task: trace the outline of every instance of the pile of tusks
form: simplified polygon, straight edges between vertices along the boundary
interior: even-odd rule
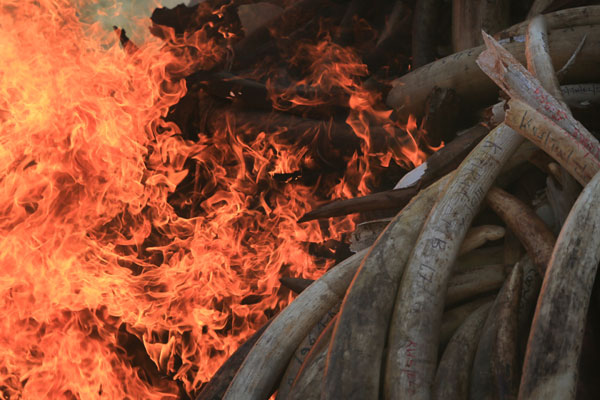
[[[554,65],[568,64],[560,76],[585,76],[587,67],[597,71],[600,59],[600,9],[587,6],[585,14],[579,8],[546,17],[538,16],[510,31],[512,36],[524,34],[524,40],[503,44],[484,33],[485,46],[437,61],[401,77],[387,101],[399,111],[415,112],[433,85],[452,87],[473,97],[492,84],[483,73],[507,94],[504,120],[481,141],[456,170],[421,191],[393,219],[372,246],[343,261],[305,289],[260,335],[224,394],[223,399],[264,400],[276,393],[276,399],[465,399],[469,398],[574,399],[586,316],[600,255],[600,207],[594,206],[600,199],[600,143],[571,113],[563,97]],[[518,168],[520,162],[538,148],[554,159],[556,173],[564,184],[573,179],[584,188],[566,209],[558,238],[530,207],[500,187],[498,178]],[[470,227],[484,203],[498,215],[527,252],[512,265],[469,261],[470,255],[490,249],[471,250],[487,240],[504,236],[504,228],[491,226]],[[526,61],[527,69],[512,54]]]

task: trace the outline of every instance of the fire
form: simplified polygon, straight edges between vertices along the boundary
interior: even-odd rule
[[[339,240],[354,227],[350,218],[324,223],[297,224],[297,219],[323,199],[309,186],[273,180],[276,174],[287,174],[315,163],[308,144],[301,148],[262,131],[256,132],[236,120],[235,113],[225,113],[218,121],[219,130],[210,136],[200,132],[196,141],[183,140],[178,127],[163,118],[188,90],[181,78],[195,69],[215,65],[226,52],[200,32],[167,42],[151,40],[125,52],[116,41],[113,33],[80,21],[72,0],[1,0],[0,5],[0,52],[4,57],[0,70],[0,349],[0,398],[111,398],[178,398],[180,392],[193,393],[248,336],[291,300],[289,292],[280,290],[278,279],[282,274],[316,278],[332,263],[317,260],[307,252],[308,244]],[[327,55],[302,85],[326,87],[346,97],[352,111],[347,121],[361,141],[361,151],[352,154],[345,177],[331,186],[325,196],[331,198],[368,193],[373,167],[395,161],[402,165],[419,164],[424,157],[412,138],[397,137],[399,126],[390,120],[388,111],[374,110],[372,97],[356,79],[366,73],[361,63],[348,52],[327,41],[307,49],[305,56]],[[394,136],[391,151],[373,147],[373,121]],[[188,196],[174,196],[183,186]],[[294,97],[293,104],[303,104],[303,99]]]

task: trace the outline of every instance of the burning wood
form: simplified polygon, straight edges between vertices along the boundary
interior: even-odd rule
[[[531,398],[575,396],[586,314],[600,257],[597,231],[600,218],[593,205],[600,193],[600,147],[593,118],[599,110],[600,5],[547,12],[566,2],[528,1],[528,11],[509,1],[457,0],[452,3],[430,0],[367,3],[307,0],[258,3],[248,0],[213,0],[153,12],[150,38],[117,28],[107,33],[88,20],[87,0],[6,1],[0,14],[4,66],[0,68],[0,193],[0,261],[4,327],[0,331],[0,398],[85,398],[278,399]],[[360,221],[373,236],[349,243],[350,235]]]

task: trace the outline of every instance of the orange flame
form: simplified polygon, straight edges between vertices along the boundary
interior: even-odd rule
[[[328,102],[321,97],[325,94],[337,97],[351,110],[345,121],[361,141],[361,154],[355,154],[349,162],[347,177],[353,181],[350,186],[345,178],[332,192],[335,198],[345,198],[368,194],[373,190],[369,187],[375,180],[373,169],[381,166],[387,167],[392,159],[399,165],[410,168],[421,164],[426,157],[426,153],[420,149],[415,137],[417,138],[416,121],[410,121],[406,127],[391,119],[392,111],[375,106],[381,103],[380,95],[366,90],[360,81],[368,75],[367,67],[351,49],[342,47],[334,43],[330,37],[316,44],[302,44],[294,57],[290,60],[290,64],[309,64],[309,72],[306,77],[283,92],[278,92],[271,78],[267,81],[272,93],[272,99],[277,109],[288,109],[300,106],[317,106]],[[319,95],[307,96],[298,95],[298,88],[319,88]],[[377,141],[385,142],[385,146],[373,144]]]
[[[178,398],[178,380],[187,393],[193,393],[249,335],[292,299],[280,293],[278,279],[282,273],[316,279],[330,264],[317,262],[307,252],[306,243],[322,243],[354,229],[349,217],[327,225],[314,222],[299,226],[295,221],[318,202],[310,187],[273,183],[272,174],[295,171],[310,155],[261,132],[248,132],[230,115],[223,115],[223,128],[210,137],[201,134],[197,142],[182,140],[178,126],[163,120],[169,108],[186,93],[185,81],[175,79],[200,66],[212,66],[226,53],[199,32],[168,42],[150,41],[129,54],[116,44],[113,34],[80,22],[69,0],[3,0],[0,4],[0,52],[4,57],[0,72],[0,325],[0,398],[138,398],[143,399]],[[368,192],[367,182],[375,161],[419,164],[424,156],[411,139],[396,137],[399,151],[371,151],[371,127],[375,121],[389,134],[396,134],[399,127],[389,120],[389,111],[374,110],[371,96],[354,78],[367,72],[350,53],[327,42],[311,49],[315,62],[314,73],[304,84],[336,89],[347,95],[352,112],[346,121],[363,141],[362,155],[353,154],[346,179],[330,191],[333,198]],[[192,164],[193,190],[186,204],[193,210],[188,216],[178,215],[171,196],[188,176]]]

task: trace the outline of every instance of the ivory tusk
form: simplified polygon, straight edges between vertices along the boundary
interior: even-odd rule
[[[482,267],[480,266],[500,264],[504,263],[504,259],[503,255],[504,251],[503,246],[494,246],[492,247],[488,247],[472,250],[472,251],[461,256],[456,261],[455,266],[452,267],[453,274],[457,274],[466,273]]]
[[[600,23],[600,6],[595,5],[593,6],[576,7],[543,14],[547,21],[548,29],[551,30],[570,28],[586,25],[595,25]],[[496,39],[504,39],[524,35],[531,20],[528,19],[509,28],[495,35]],[[530,15],[531,18],[536,15]]]
[[[202,390],[198,394],[195,400],[210,400],[222,397],[231,381],[239,369],[250,350],[266,329],[271,321],[269,321],[258,330],[242,345],[231,355],[225,363],[224,362],[207,384],[203,386]]]
[[[496,389],[495,372],[497,373],[498,361],[498,337],[501,326],[507,322],[506,318],[501,319],[498,315],[512,315],[513,307],[516,315],[516,311],[515,302],[518,306],[518,299],[521,289],[522,268],[517,264],[513,269],[510,277],[506,282],[498,294],[484,325],[473,363],[471,380],[469,391],[469,398],[478,399],[506,398],[499,395]],[[511,335],[511,340],[514,346],[508,345],[516,348],[516,339]]]
[[[393,220],[379,237],[362,263],[345,297],[336,325],[329,352],[324,382],[323,399],[344,399],[353,396],[363,399],[378,398],[382,360],[388,326],[398,285],[411,250],[429,211],[437,199],[441,191],[451,176],[447,176],[423,191]]]
[[[600,84],[594,83],[582,84],[565,85],[561,85],[561,92],[566,102],[572,106],[576,106],[588,102],[596,102],[600,101]]]
[[[418,116],[422,114],[427,96],[435,86],[443,88],[452,87],[464,102],[466,106],[470,104],[478,106],[485,104],[493,104],[497,96],[497,88],[476,65],[475,61],[485,47],[481,46],[460,52],[438,60],[415,70],[395,80],[386,101],[387,105],[397,110],[400,116],[406,118],[411,114]],[[600,76],[598,72],[597,65],[600,60],[600,25],[572,27],[550,31],[548,37],[554,66],[560,66],[564,64],[575,50],[584,34],[588,35],[586,44],[582,49],[577,62],[568,72],[564,81],[595,82]],[[505,43],[507,50],[514,54],[520,62],[525,60],[525,47],[521,41]]]
[[[511,265],[515,265],[522,257],[525,252],[523,247],[520,241],[516,235],[508,228],[504,238],[503,259],[505,264]]]
[[[582,189],[575,179],[562,168],[561,168],[556,164],[552,164],[558,167],[561,179],[560,180],[560,185],[556,183],[554,179],[548,177],[546,180],[546,193],[548,201],[551,206],[558,227],[562,227],[571,209]]]
[[[465,273],[452,276],[449,281],[445,301],[445,308],[462,302],[466,300],[491,291],[499,289],[502,285],[507,275],[507,266],[502,264],[492,265],[483,266],[475,270]]]
[[[542,281],[542,277],[539,273],[536,267],[528,256],[524,256],[519,262],[523,271],[523,280],[518,313],[519,357],[519,362],[522,366],[531,324]]]
[[[457,170],[453,178],[431,212],[410,257],[399,289],[389,334],[389,352],[386,366],[385,395],[387,399],[404,398],[429,398],[437,360],[437,346],[446,290],[449,277],[463,239],[488,190],[506,162],[523,141],[516,132],[502,124],[489,133],[469,155]]]
[[[548,46],[547,27],[546,18],[542,15],[538,15],[531,20],[527,28],[527,37],[526,58],[529,71],[539,80],[541,84],[548,92],[552,96],[557,100],[564,110],[570,113],[569,109],[564,101],[552,62]]]
[[[509,101],[509,108],[506,113],[505,123],[534,143],[551,156],[575,178],[580,184],[585,185],[595,174],[600,168],[600,161],[591,149],[595,144],[590,143],[590,146],[585,146],[561,127],[529,105],[518,100],[513,99]],[[600,145],[596,148],[600,151]]]
[[[222,399],[262,400],[268,398],[288,364],[290,358],[298,345],[310,330],[329,309],[342,299],[349,284],[367,251],[367,249],[350,257],[337,265],[308,287],[273,320],[249,353]]]
[[[549,398],[574,399],[576,391],[577,369],[589,301],[600,256],[600,209],[597,205],[600,200],[600,174],[596,174],[584,189],[572,209],[558,237],[547,272],[544,278],[533,321],[529,338],[518,399],[545,399]]]
[[[559,87],[558,78],[551,61],[547,40],[547,34],[546,17],[539,15],[532,19],[528,27],[527,33],[529,40],[529,45],[526,52],[529,71],[539,80],[542,85],[559,103],[568,114],[572,116],[569,107],[564,98],[562,88]],[[554,163],[550,163],[547,168],[555,177],[564,190],[559,190],[551,179],[547,179],[547,193],[556,219],[561,227],[567,214],[561,212],[560,206],[564,207],[568,206],[567,213],[576,199],[572,194],[577,192],[577,185],[574,180],[565,169]],[[576,55],[574,54],[563,68],[564,70]],[[539,147],[546,148],[546,153],[550,154],[547,148],[552,146],[543,145]],[[566,149],[562,149],[563,151],[554,152],[556,158],[558,156]],[[562,136],[561,139],[569,139]]]
[[[496,294],[492,294],[487,296],[480,298],[445,311],[443,315],[440,331],[439,349],[443,350],[447,345],[457,330],[472,313],[485,304],[491,305],[494,301],[496,297]]]
[[[540,273],[544,272],[550,257],[555,241],[555,236],[536,213],[524,203],[512,195],[497,187],[492,187],[489,191],[486,197],[486,202],[495,213],[500,216],[510,229],[517,236],[536,265],[538,266]]]
[[[564,109],[562,104],[552,96],[548,92],[511,54],[489,35],[484,34],[484,38],[487,48],[477,59],[477,63],[484,72],[503,90],[514,100],[520,100],[547,117],[573,137],[579,144],[593,155],[596,159],[600,159],[600,143],[582,124],[573,118],[569,111]]]
[[[528,18],[530,18],[540,14],[554,2],[554,0],[534,0],[533,4],[532,5],[528,14]]]
[[[351,281],[369,250],[365,249],[347,259],[330,270],[306,289],[276,317],[249,353],[230,385],[223,399],[261,400],[269,396],[288,364],[295,349],[310,330],[327,311],[343,298]],[[399,214],[398,218],[404,221],[417,233],[421,226],[415,222],[424,220],[424,210],[428,210],[439,192],[439,185],[434,184],[420,192]]]
[[[491,305],[491,301],[481,306],[468,317],[454,334],[446,347],[438,366],[433,386],[432,397],[435,400],[461,400],[468,398],[469,388],[469,380],[471,373],[471,368],[483,326],[489,312]]]
[[[523,269],[521,264],[517,264],[514,268],[506,284],[507,288],[504,296],[499,296],[498,301],[500,302],[497,315],[494,317],[498,319],[498,328],[496,333],[494,346],[492,350],[491,369],[494,380],[497,397],[501,399],[513,399],[517,396],[520,374],[519,354],[518,339],[518,313],[522,288]]]
[[[340,304],[336,304],[332,309],[327,312],[312,328],[308,334],[298,346],[293,355],[286,370],[281,379],[277,393],[276,400],[285,400],[291,392],[294,381],[298,375],[298,374],[309,354],[316,344],[320,336],[339,312]]]
[[[472,227],[467,233],[459,251],[459,256],[467,253],[483,245],[487,242],[501,239],[505,235],[505,230],[502,226],[488,225]]]
[[[310,351],[307,355],[293,383],[290,391],[287,397],[281,397],[282,399],[293,400],[319,400],[322,389],[322,381],[324,376],[328,347],[330,343],[334,325],[337,318],[337,314],[328,324],[316,341]]]

